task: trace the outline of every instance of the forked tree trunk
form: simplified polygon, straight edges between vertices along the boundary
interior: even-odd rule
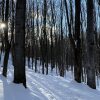
[[[81,73],[82,69],[81,66],[82,68],[81,62],[82,64],[81,59],[81,46],[80,31],[80,16],[81,4],[81,0],[75,0],[75,37],[73,38],[72,32],[74,32],[70,29],[72,29],[71,22],[69,20],[68,9],[67,0],[64,0],[66,12],[66,14],[68,25],[69,37],[72,48],[74,52],[74,77],[76,81],[80,83],[81,81]],[[71,13],[71,17],[72,19],[72,15]]]

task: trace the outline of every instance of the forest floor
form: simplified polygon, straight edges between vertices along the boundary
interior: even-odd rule
[[[65,78],[60,77],[55,74],[48,72],[51,74],[47,75],[43,75],[39,73],[34,73],[34,71],[30,69],[26,68],[27,82],[27,89],[24,88],[22,84],[15,84],[11,81],[13,81],[13,67],[10,62],[9,64],[8,75],[7,79],[6,77],[5,79],[1,74],[1,70],[0,73],[0,100],[100,100],[100,90],[98,89],[94,90],[90,88],[86,85],[83,83],[77,83],[73,80],[71,72],[67,72]],[[2,71],[2,68],[1,69]]]

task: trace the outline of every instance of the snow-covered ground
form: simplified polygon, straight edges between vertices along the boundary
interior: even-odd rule
[[[20,83],[19,85],[17,84],[12,83],[13,77],[13,65],[12,67],[10,62],[9,65],[8,75],[7,79],[2,76],[0,70],[0,100],[99,100],[100,98],[100,91],[98,90],[94,90],[90,88],[86,85],[81,83],[82,84],[77,83],[73,80],[70,72],[67,72],[66,74],[66,78],[63,78],[59,76],[51,74],[49,75],[43,75],[38,73],[34,73],[34,71],[30,69],[27,68],[26,75],[27,73],[27,87],[29,88],[25,89]]]

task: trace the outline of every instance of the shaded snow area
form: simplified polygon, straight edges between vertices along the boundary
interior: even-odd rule
[[[44,75],[38,73],[34,73],[34,71],[30,69],[26,68],[28,70],[26,71],[27,77],[27,89],[24,88],[23,85],[19,84],[20,85],[12,83],[13,79],[13,65],[12,67],[10,63],[9,65],[8,75],[7,79],[2,76],[0,70],[0,100],[100,100],[100,91],[98,90],[94,90],[90,88],[86,85],[82,83],[81,84],[77,83],[73,80],[70,72],[67,72],[65,78],[63,78],[54,74]],[[1,69],[2,71],[2,68]]]

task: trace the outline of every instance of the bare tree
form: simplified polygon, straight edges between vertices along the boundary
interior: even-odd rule
[[[15,29],[15,40],[14,55],[14,61],[15,59],[14,64],[14,83],[18,83],[16,84],[20,83],[24,83],[23,84],[26,88],[26,81],[25,66],[25,19],[26,5],[26,0],[17,0],[16,9],[16,14]]]
[[[94,49],[95,45],[94,37],[95,39],[94,34],[94,7],[93,0],[91,0],[91,3],[90,0],[87,0],[87,52],[88,56],[87,71],[87,83],[91,88],[95,89],[96,88],[95,77],[95,67],[94,56],[94,52],[95,50],[94,51],[95,47]]]
[[[75,80],[80,83],[81,81],[81,75],[82,67],[82,63],[81,58],[82,60],[81,55],[81,44],[80,31],[80,18],[81,4],[81,0],[75,0],[75,51],[74,49],[75,61],[74,72]]]
[[[9,0],[6,0],[6,4],[5,15],[5,20],[6,26],[4,30],[4,34],[5,46],[5,52],[3,64],[3,74],[2,72],[3,76],[5,76],[6,78],[7,74],[7,67],[8,63],[9,55],[10,48],[11,46],[8,39],[8,23],[9,9]]]

